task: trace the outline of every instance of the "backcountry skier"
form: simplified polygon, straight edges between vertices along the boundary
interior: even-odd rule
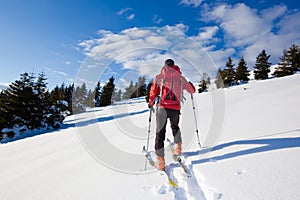
[[[166,59],[164,65],[161,70],[161,73],[157,75],[151,87],[149,98],[149,109],[153,107],[155,103],[157,104],[156,121],[156,129],[155,148],[155,152],[157,156],[157,168],[160,170],[165,170],[164,147],[164,143],[166,131],[167,119],[169,118],[173,136],[174,136],[174,144],[175,154],[179,156],[181,155],[182,147],[182,141],[181,132],[179,126],[179,119],[182,99],[183,97],[183,90],[185,90],[192,94],[195,93],[195,88],[192,83],[188,82],[181,72],[179,67],[175,65],[173,59]]]

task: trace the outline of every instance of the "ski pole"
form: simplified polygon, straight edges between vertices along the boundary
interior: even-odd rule
[[[198,131],[197,122],[196,116],[195,107],[193,96],[193,94],[191,94],[191,97],[193,110],[195,122],[196,132],[198,143],[198,144],[201,149],[201,145]]]
[[[151,129],[151,123],[152,113],[153,107],[150,108],[149,120],[148,129],[147,142],[146,149],[148,153],[149,147],[149,140]],[[145,171],[147,167],[147,158],[145,161]]]

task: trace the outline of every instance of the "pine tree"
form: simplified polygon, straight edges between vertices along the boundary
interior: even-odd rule
[[[97,85],[94,92],[95,96],[95,107],[100,107],[100,103],[101,93],[101,85],[99,80],[97,83]]]
[[[46,119],[47,129],[51,129],[51,127],[56,128],[54,129],[60,128],[65,118],[65,116],[70,114],[72,110],[71,105],[72,107],[71,101],[68,96],[72,95],[71,94],[67,94],[67,91],[73,86],[66,87],[64,83],[60,86],[61,87],[57,86],[51,91],[49,96],[50,96],[48,103],[49,104],[47,117]]]
[[[145,98],[147,103],[149,103],[149,101],[150,91],[153,83],[153,79],[151,80],[150,80],[147,86],[146,93],[146,97]]]
[[[224,84],[223,79],[224,81],[224,74],[223,70],[220,69],[222,68],[219,68],[217,74],[215,81],[216,86],[219,90],[219,88],[223,88],[225,87]]]
[[[123,94],[123,99],[129,99],[133,96],[134,92],[134,87],[133,82],[131,79],[129,86],[125,88],[125,92]]]
[[[87,106],[86,104],[87,100],[87,90],[86,85],[84,82],[82,85],[78,85],[74,90],[72,100],[73,105],[72,107],[73,113],[79,113],[84,112]]]
[[[270,71],[271,62],[270,64],[268,61],[271,55],[267,55],[266,51],[265,50],[261,50],[263,51],[256,57],[256,63],[254,67],[254,75],[256,80],[263,80],[268,78],[268,74]]]
[[[73,104],[72,106],[73,98],[74,84],[72,84],[65,88],[65,99],[64,99],[68,104],[67,110],[69,111],[69,114],[73,114],[73,110],[72,108]]]
[[[208,86],[210,83],[210,78],[207,73],[203,73],[202,78],[202,79],[199,84],[198,87],[199,87],[198,89],[198,93],[201,93],[207,91],[208,87]]]
[[[63,83],[61,86],[56,85],[52,91],[50,92],[49,99],[49,103],[55,102],[57,100],[64,100],[66,99],[65,92],[65,87]]]
[[[115,102],[120,101],[121,101],[122,97],[121,99],[122,95],[122,91],[120,88],[117,93],[115,90],[113,96],[114,101],[117,101]]]
[[[18,127],[22,128],[20,127],[28,126],[26,127],[32,129],[30,122],[32,117],[31,112],[33,112],[34,106],[34,99],[33,86],[34,78],[33,76],[28,74],[29,73],[24,73],[20,75],[20,80],[17,80],[11,84],[10,84],[8,89],[4,91],[4,93],[7,99],[7,102],[5,107],[6,111],[11,119],[9,123],[7,125],[8,128]]]
[[[6,136],[13,137],[16,133],[20,134],[28,130],[31,130],[51,127],[56,128],[60,127],[67,113],[67,109],[68,105],[64,99],[66,97],[63,95],[64,85],[60,88],[57,86],[50,94],[47,88],[46,76],[42,71],[36,79],[34,73],[29,74],[27,73],[20,74],[20,79],[11,83],[7,89],[1,92],[0,97],[0,131],[1,129],[0,139]]]
[[[201,93],[207,91],[207,84],[205,80],[201,80],[198,86],[199,88],[198,89],[198,93]]]
[[[88,90],[87,94],[86,105],[91,108],[95,107],[95,90],[91,91],[93,90]]]
[[[250,74],[248,69],[247,66],[246,62],[243,57],[239,60],[239,61],[236,71],[235,77],[235,81],[238,83],[244,83],[249,81],[249,76]]]
[[[46,99],[50,98],[49,97],[49,94],[47,89],[47,85],[46,81],[47,79],[44,73],[43,72],[38,75],[38,77],[37,82],[33,84],[33,96],[32,103],[33,103],[31,111],[32,119],[31,117],[30,123],[32,128],[30,129],[36,129],[47,126],[45,124],[45,119],[48,113],[48,105]]]
[[[136,82],[133,88],[133,92],[131,96],[130,95],[130,99],[138,97],[139,93],[137,92],[139,92],[138,87],[139,89],[138,82]]]
[[[6,99],[3,91],[1,91],[0,94],[0,142],[3,138],[2,128],[3,130],[6,126],[7,122],[9,119],[7,119],[7,114],[5,109]]]
[[[102,94],[100,100],[100,106],[106,106],[111,105],[112,101],[112,97],[114,90],[115,86],[114,81],[115,80],[114,77],[111,77],[108,82],[102,89]]]
[[[146,82],[146,78],[144,75],[143,77],[139,77],[138,80],[138,92],[137,97],[141,97],[146,95],[146,90],[147,90],[145,82]]]
[[[283,54],[280,58],[279,68],[278,66],[275,71],[272,75],[276,76],[277,77],[281,77],[291,75],[294,73],[294,70],[292,66],[291,65],[287,50],[285,50],[284,49]]]
[[[233,61],[231,58],[232,57],[229,57],[227,62],[226,63],[226,67],[223,72],[224,75],[223,80],[225,87],[228,87],[234,85],[235,79],[235,71]]]
[[[296,72],[300,70],[300,51],[299,47],[295,44],[292,44],[288,51],[287,52],[288,61],[289,61],[294,72]]]

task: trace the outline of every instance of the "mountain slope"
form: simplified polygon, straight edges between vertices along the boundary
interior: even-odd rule
[[[300,192],[297,188],[300,184],[299,176],[300,130],[300,74],[278,79],[271,79],[263,81],[254,81],[246,85],[238,86],[226,89],[219,94],[209,93],[198,94],[194,95],[197,121],[202,145],[207,148],[199,149],[197,144],[195,123],[190,96],[186,96],[186,102],[182,109],[181,124],[186,162],[194,176],[187,178],[179,165],[173,162],[170,156],[170,150],[166,148],[166,161],[170,163],[171,171],[180,187],[177,191],[169,185],[165,176],[148,165],[145,172],[145,160],[141,152],[142,146],[146,145],[149,113],[145,101],[141,99],[121,103],[104,108],[94,109],[84,113],[68,117],[63,128],[54,132],[0,145],[0,199],[99,199],[181,199],[296,199],[300,196]],[[153,151],[155,126],[155,113],[150,124],[151,131],[149,145],[149,149]],[[168,127],[167,137],[172,138]]]

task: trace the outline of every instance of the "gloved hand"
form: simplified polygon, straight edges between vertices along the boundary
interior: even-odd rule
[[[195,93],[196,89],[192,82],[190,80],[189,83],[190,85],[194,91],[193,93]]]
[[[156,112],[155,111],[153,107],[153,104],[152,107],[150,103],[149,102],[148,107],[152,112]]]

